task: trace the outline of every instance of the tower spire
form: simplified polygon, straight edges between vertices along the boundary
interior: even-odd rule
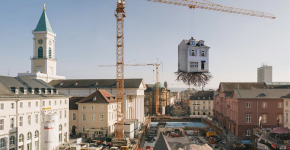
[[[45,3],[43,3],[43,10],[45,10]]]

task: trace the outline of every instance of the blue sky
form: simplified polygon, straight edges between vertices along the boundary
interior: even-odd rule
[[[290,47],[289,43],[290,39],[290,0],[275,1],[271,0],[214,0],[214,2],[222,5],[273,13],[277,17],[275,20],[199,9],[194,10],[194,18],[190,10],[186,7],[151,2],[144,0],[127,0],[125,26],[125,63],[134,63],[134,58],[140,63],[153,63],[158,57],[163,63],[163,69],[160,69],[160,82],[168,81],[169,87],[183,87],[182,83],[176,82],[174,73],[177,69],[178,62],[177,57],[177,47],[182,39],[188,39],[192,36],[198,40],[204,40],[206,45],[210,46],[210,71],[214,77],[206,87],[210,88],[218,88],[219,82],[256,82],[256,70],[263,63],[273,66],[273,81],[284,81],[290,82]],[[15,76],[21,72],[30,71],[30,58],[32,54],[33,36],[31,31],[35,29],[42,12],[42,4],[46,2],[46,11],[53,30],[57,34],[56,41],[57,73],[70,79],[91,78],[116,78],[115,67],[101,68],[97,65],[116,64],[116,20],[114,14],[116,7],[116,0],[66,0],[56,1],[34,0],[25,1],[21,0],[10,0],[8,1],[0,1],[0,57],[0,75],[7,75],[10,67],[10,76]],[[153,83],[153,73],[154,67],[150,66],[143,67],[125,67],[125,78],[144,78],[146,84]],[[195,20],[192,32],[192,20]]]

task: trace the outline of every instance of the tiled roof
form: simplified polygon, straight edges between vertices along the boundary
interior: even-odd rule
[[[290,89],[235,89],[234,91],[238,99],[251,98],[268,99],[272,98],[270,99],[282,98],[286,97],[290,95]]]
[[[213,100],[214,95],[214,91],[198,91],[195,95],[190,97],[190,100]]]
[[[38,23],[37,26],[34,31],[36,32],[39,31],[48,31],[52,33],[54,33],[52,29],[47,16],[45,10],[43,10],[42,14]]]
[[[110,103],[117,102],[117,101],[113,95],[112,95],[108,92],[104,90],[97,90],[97,91],[86,97],[79,101],[77,102],[80,103]]]
[[[233,91],[235,89],[263,89],[267,87],[264,82],[221,82],[220,84],[220,88],[224,89],[222,90],[225,91]]]
[[[116,79],[66,79],[64,80],[52,80],[49,84],[56,88],[89,88],[87,87],[94,88],[116,88]],[[125,88],[139,88],[139,87],[143,81],[143,79],[124,79],[124,84]]]
[[[69,109],[72,110],[78,110],[78,105],[76,103],[86,97],[71,97],[69,100]]]

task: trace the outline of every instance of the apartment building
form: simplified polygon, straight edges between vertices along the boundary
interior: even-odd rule
[[[213,106],[214,96],[215,92],[213,91],[198,91],[196,94],[190,97],[190,111],[191,115],[202,115],[213,116]]]
[[[117,118],[116,110],[117,106],[117,101],[113,95],[108,92],[104,90],[98,90],[86,97],[74,97],[70,98],[70,110],[69,114],[70,130],[73,135],[80,133],[88,134],[92,132],[97,134],[95,136],[99,135],[102,136],[112,136],[115,129],[115,125]]]
[[[287,95],[282,97],[283,99],[284,106],[283,109],[283,114],[284,118],[283,119],[284,127],[290,128],[290,122],[289,118],[290,112],[290,93]]]
[[[214,99],[214,119],[218,120],[221,125],[230,131],[238,137],[246,138],[250,138],[253,132],[253,128],[259,128],[259,118],[262,117],[261,123],[263,128],[269,128],[273,126],[276,127],[277,125],[277,117],[279,120],[279,125],[282,126],[283,124],[283,97],[290,93],[290,89],[275,89],[273,85],[270,86],[262,82],[254,83],[233,83],[221,82],[218,90],[219,92]]]
[[[68,123],[68,106],[69,97],[58,93],[57,89],[46,83],[42,80],[34,79],[22,79],[15,77],[10,77],[0,76],[0,148],[2,150],[40,150],[40,148],[48,146],[51,147],[56,148],[60,145],[68,141],[69,136]],[[51,132],[53,139],[47,136],[48,128],[46,128],[46,121],[52,121],[56,123],[50,125],[52,129],[53,127],[56,131]],[[55,115],[53,119],[48,120],[50,113]]]

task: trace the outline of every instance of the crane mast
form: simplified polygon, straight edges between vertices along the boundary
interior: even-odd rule
[[[116,88],[117,108],[117,115],[116,134],[116,139],[119,140],[123,140],[124,138],[124,105],[123,107],[124,99],[124,18],[126,17],[125,12],[125,0],[117,0],[117,7],[116,11],[115,16],[117,20],[117,41],[116,47],[117,45],[116,54],[116,75],[117,83]]]

